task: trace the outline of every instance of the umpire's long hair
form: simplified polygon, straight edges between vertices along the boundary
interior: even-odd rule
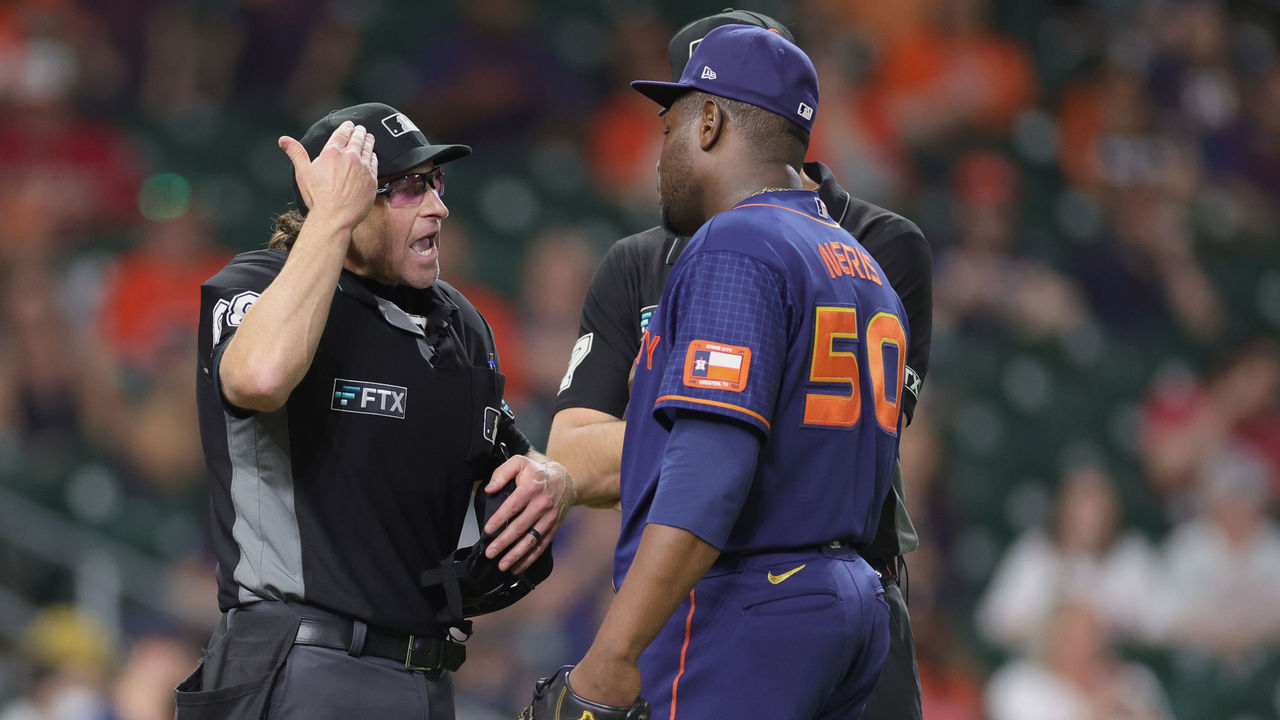
[[[274,220],[274,231],[268,243],[268,249],[277,249],[290,250],[297,239],[305,218],[298,209],[292,208],[276,216]]]

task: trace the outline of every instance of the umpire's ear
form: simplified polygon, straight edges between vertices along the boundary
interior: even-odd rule
[[[714,98],[707,98],[697,110],[700,114],[697,120],[699,132],[700,148],[703,152],[711,150],[720,138],[725,118],[724,112]]]

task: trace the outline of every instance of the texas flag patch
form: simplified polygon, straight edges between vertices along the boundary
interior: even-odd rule
[[[690,344],[687,352],[683,380],[684,384],[690,387],[741,392],[746,388],[751,358],[751,351],[748,347],[727,345],[701,340],[694,340]]]

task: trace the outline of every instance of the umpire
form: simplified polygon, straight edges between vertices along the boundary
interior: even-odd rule
[[[572,500],[573,489],[563,468],[532,451],[502,398],[503,381],[491,330],[473,306],[439,277],[445,164],[469,155],[466,145],[432,145],[407,117],[384,104],[370,103],[330,112],[297,140],[283,136],[278,142],[293,164],[299,208],[281,214],[268,249],[240,254],[202,287],[198,388],[200,430],[210,474],[219,604],[224,614],[196,671],[177,688],[178,718],[425,718],[451,720],[455,715],[450,675],[466,657],[442,613],[443,600],[419,587],[420,577],[445,562],[456,549],[473,487],[517,484],[504,513],[510,519],[502,564],[522,572],[542,553]],[[503,446],[515,456],[497,467]]]
[[[629,375],[645,329],[655,309],[670,270],[687,240],[656,227],[615,242],[596,272],[583,307],[579,337],[561,386],[548,443],[548,454],[567,466],[575,480],[579,504],[606,508],[617,504],[626,407],[629,399]],[[902,406],[906,423],[910,422],[928,364],[932,321],[932,260],[930,248],[919,228],[907,219],[850,195],[840,186],[829,168],[818,161],[804,164],[805,188],[817,191],[832,216],[874,256],[903,302],[911,331]],[[870,545],[858,551],[880,573],[890,611],[890,650],[879,682],[862,716],[869,720],[922,718],[920,685],[907,606],[900,586],[901,556],[918,546],[915,530],[906,512],[900,466],[883,507],[877,533]],[[688,23],[670,40],[669,53],[673,81],[678,81],[693,50],[708,32],[725,24],[764,26],[792,40],[790,30],[770,17],[755,12],[729,10]]]

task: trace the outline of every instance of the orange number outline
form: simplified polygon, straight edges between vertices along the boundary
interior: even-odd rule
[[[804,424],[850,428],[856,426],[861,417],[861,395],[857,360],[855,352],[834,350],[834,343],[837,338],[857,339],[857,307],[817,306],[815,310],[813,351],[809,376],[809,383],[839,383],[849,388],[848,394],[835,394],[827,392],[810,392],[805,395]]]
[[[849,388],[848,393],[806,392],[803,424],[829,427],[854,428],[861,419],[861,382],[856,351],[837,351],[834,346],[837,337],[858,340],[857,308],[841,306],[816,306],[815,310],[813,347],[809,383],[838,383]],[[868,366],[871,378],[877,423],[887,433],[897,436],[901,406],[907,344],[906,334],[900,318],[890,312],[883,311],[874,315],[869,321],[865,332]],[[892,382],[886,373],[884,347],[887,343],[898,349],[896,367]],[[888,401],[887,391],[891,387],[898,389],[894,401]]]
[[[867,343],[868,367],[873,385],[876,417],[881,428],[892,435],[897,435],[905,375],[905,362],[907,343],[905,330],[898,316],[888,312],[879,312],[869,320],[866,333]],[[897,347],[896,385],[896,399],[892,402],[888,401],[887,392],[890,386],[885,370],[884,347],[887,343]]]

